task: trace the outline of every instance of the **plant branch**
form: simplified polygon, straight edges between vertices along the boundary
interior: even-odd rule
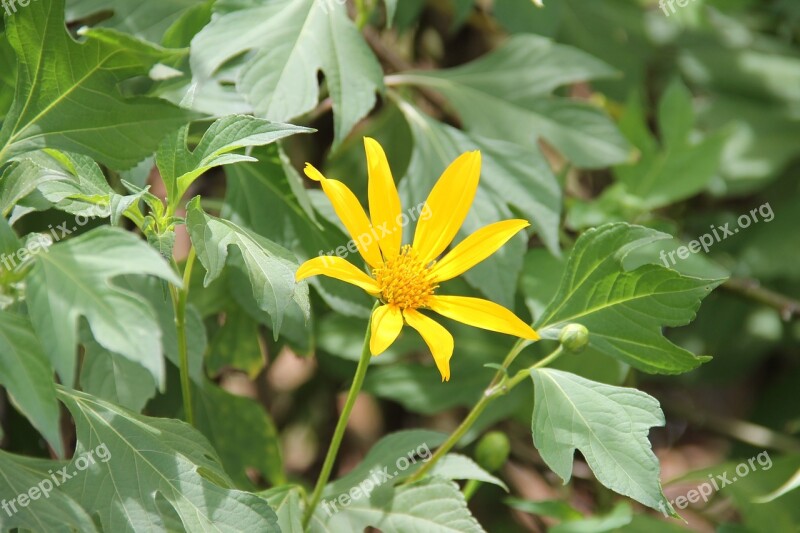
[[[784,295],[765,288],[761,286],[759,280],[744,278],[731,278],[722,285],[723,288],[751,299],[778,310],[781,316],[784,321],[789,321],[796,317],[800,317],[800,302]]]
[[[324,489],[330,477],[347,425],[350,415],[363,384],[371,356],[369,345],[371,334],[371,320],[370,318],[365,335],[362,351],[356,371],[341,414],[338,421],[327,453],[313,492],[307,506],[303,520],[303,529],[307,527],[320,500]]]
[[[178,347],[181,385],[183,405],[187,422],[194,427],[195,423],[191,391],[191,383],[189,373],[188,346],[186,332],[186,309],[189,293],[191,276],[196,254],[195,248],[191,246],[184,267],[182,288],[170,286],[175,315],[175,321]]]
[[[530,367],[524,368],[511,377],[505,372],[517,356],[530,342],[520,338],[508,353],[500,369],[477,403],[458,427],[436,451],[429,461],[408,478],[407,483],[411,483],[420,479],[444,456],[462,439],[490,403],[498,397],[506,394],[530,375],[530,370],[546,366],[554,361],[564,353],[564,349],[560,346],[549,355]]]
[[[778,450],[787,453],[795,453],[800,451],[800,440],[777,432],[769,428],[749,422],[700,411],[687,405],[665,404],[664,409],[684,419],[697,426],[707,428],[713,431],[759,448],[766,448]]]

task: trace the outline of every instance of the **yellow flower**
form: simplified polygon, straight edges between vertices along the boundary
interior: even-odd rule
[[[309,163],[304,170],[308,177],[319,182],[371,271],[371,276],[341,257],[321,256],[309,260],[300,266],[296,276],[298,281],[316,275],[325,275],[356,285],[383,302],[372,314],[370,349],[373,356],[384,352],[396,339],[405,323],[418,331],[428,346],[444,381],[450,378],[449,362],[454,348],[453,337],[444,327],[419,311],[425,309],[472,326],[534,340],[540,338],[535,331],[506,308],[492,302],[477,298],[434,294],[441,283],[456,277],[490,256],[521,230],[530,225],[526,220],[507,220],[485,226],[462,241],[440,260],[436,260],[452,242],[467,215],[477,190],[481,163],[480,151],[463,153],[446,169],[432,190],[419,214],[412,245],[402,245],[402,227],[411,217],[401,212],[401,203],[385,153],[377,140],[364,138],[369,175],[368,196],[371,219],[367,216],[355,195],[342,182],[326,178]]]

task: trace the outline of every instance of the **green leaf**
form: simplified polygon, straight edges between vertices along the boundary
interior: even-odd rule
[[[678,79],[674,79],[667,87],[661,97],[658,108],[659,123],[662,142],[668,146],[679,146],[686,142],[694,125],[694,114],[691,91]]]
[[[77,471],[75,477],[63,486],[64,491],[79,500],[90,513],[96,513],[106,531],[164,531],[164,514],[169,507],[180,519],[186,531],[257,531],[278,532],[277,517],[265,501],[254,495],[230,489],[231,483],[226,475],[214,450],[201,434],[183,422],[137,415],[115,405],[82,393],[61,388],[58,394],[75,419],[78,443],[75,454],[76,460],[101,446],[106,446],[105,461],[99,459],[87,469]]]
[[[80,373],[80,384],[83,391],[136,412],[141,412],[148,400],[155,396],[157,384],[148,370],[141,365],[117,354],[108,351],[101,346],[93,339],[89,339],[82,342],[85,349],[83,361]]]
[[[186,11],[198,5],[198,0],[125,0],[115,0],[111,2],[107,0],[67,0],[66,18],[70,21],[75,21],[96,15],[113,11],[113,15],[102,21],[100,25],[118,30],[155,43],[160,43],[165,33]]]
[[[253,381],[264,367],[266,363],[259,335],[259,323],[251,317],[239,306],[231,306],[224,311],[224,322],[216,332],[211,341],[206,363],[209,375],[217,376],[226,368],[236,369],[245,372]]]
[[[631,99],[621,120],[622,131],[641,152],[640,160],[632,165],[619,166],[614,169],[615,177],[624,184],[625,192],[635,198],[623,198],[624,203],[633,204],[639,212],[647,212],[689,198],[706,189],[714,176],[719,172],[724,147],[728,140],[727,131],[717,131],[698,142],[692,142],[691,135],[694,123],[691,94],[680,81],[674,81],[666,90],[659,103],[659,124],[661,132],[661,147],[648,130],[648,123],[640,102],[635,96]]]
[[[353,487],[369,477],[375,472],[385,472],[393,478],[397,476],[410,474],[422,464],[425,456],[430,457],[431,451],[443,443],[447,437],[443,433],[427,430],[418,429],[397,431],[381,438],[369,451],[362,461],[354,468],[344,476],[331,483],[325,489],[322,495],[335,496],[347,492]],[[400,470],[398,463],[403,457],[409,464],[404,471]],[[411,464],[409,455],[418,457],[415,463]],[[381,478],[383,483],[389,483],[385,476]]]
[[[397,402],[410,411],[427,415],[431,415],[456,406],[470,406],[474,404],[479,393],[491,377],[491,372],[479,365],[461,362],[457,373],[461,374],[458,387],[441,386],[441,379],[432,367],[415,364],[389,365],[371,369],[365,381],[364,389],[379,397]]]
[[[767,503],[777,499],[786,494],[800,487],[800,470],[798,470],[793,476],[777,489],[766,495],[758,499],[758,503]]]
[[[629,525],[633,519],[633,512],[630,505],[625,502],[618,502],[608,514],[590,517],[580,520],[567,522],[563,522],[550,528],[549,531],[553,533],[601,533],[611,531],[617,531]]]
[[[386,10],[387,26],[391,27],[393,23],[395,14],[397,10],[398,0],[384,0],[385,6],[386,6]]]
[[[709,356],[697,356],[667,340],[662,333],[663,326],[675,327],[687,324],[693,319],[702,299],[724,280],[688,277],[659,265],[646,264],[627,271],[622,262],[634,250],[656,241],[669,238],[666,234],[644,227],[617,223],[586,231],[577,241],[568,259],[558,291],[534,325],[543,338],[556,339],[561,328],[571,322],[583,324],[590,330],[590,350],[580,357],[590,357],[597,353],[612,357],[649,373],[677,374],[691,370],[708,360]]]
[[[11,157],[47,146],[83,153],[115,168],[129,168],[153,151],[164,134],[186,122],[191,114],[164,101],[143,97],[123,98],[117,84],[136,75],[146,75],[153,64],[168,57],[168,53],[131,37],[108,30],[89,30],[84,33],[85,42],[79,43],[73,40],[64,27],[64,0],[37,0],[7,19],[7,36],[18,57],[18,75],[15,99],[0,131],[0,162],[7,162]]]
[[[125,196],[118,194],[107,182],[103,172],[95,161],[87,156],[46,149],[20,156],[21,163],[20,168],[29,167],[38,169],[38,174],[35,178],[36,187],[45,199],[52,203],[56,209],[87,218],[111,218],[111,223],[116,225],[124,214],[135,221],[143,218],[138,203],[144,192]]]
[[[619,502],[615,505],[611,512],[603,516],[595,516],[586,518],[565,501],[558,500],[530,501],[513,498],[506,498],[505,503],[518,510],[536,515],[550,516],[558,519],[562,522],[547,529],[559,533],[600,533],[608,531],[616,531],[620,528],[628,525],[633,519],[632,509],[626,502]]]
[[[156,278],[136,276],[126,276],[119,279],[117,283],[120,288],[136,294],[143,298],[155,312],[155,316],[162,335],[163,352],[176,368],[180,367],[180,360],[173,302],[165,292],[162,281]],[[187,345],[189,360],[189,376],[194,383],[202,386],[205,382],[204,363],[203,359],[207,346],[207,336],[203,321],[194,305],[188,304],[186,312],[186,329]]]
[[[496,485],[502,488],[507,492],[510,491],[504,482],[481,467],[469,457],[458,454],[450,453],[441,458],[430,471],[430,476],[453,480],[475,480]]]
[[[302,524],[302,511],[300,503],[302,498],[301,490],[298,486],[288,485],[270,489],[260,493],[275,511],[278,517],[278,524],[282,533],[305,533]]]
[[[300,308],[307,319],[309,314],[308,287],[306,283],[295,282],[295,275],[298,265],[291,252],[276,244],[229,221],[211,216],[203,212],[200,206],[200,197],[196,197],[187,205],[187,227],[199,259],[207,271],[204,283],[206,287],[220,275],[228,256],[228,247],[232,245],[239,250],[248,272],[254,296],[261,309],[267,312],[272,319],[272,328],[276,338],[287,306],[293,302]]]
[[[650,427],[664,425],[665,421],[657,400],[641,391],[597,383],[566,372],[552,369],[531,369],[535,394],[532,429],[534,443],[546,464],[567,483],[571,476],[575,449],[580,450],[598,480],[607,487],[654,509],[667,509],[674,513],[670,504],[663,495],[659,478],[660,468],[647,436]]]
[[[53,377],[53,371],[40,343],[33,331],[29,319],[8,311],[0,311],[0,386],[5,387],[13,404],[47,440],[59,456],[63,456],[64,450],[61,440],[59,422],[60,417]]]
[[[401,186],[407,209],[424,202],[442,171],[463,152],[479,148],[482,153],[482,179],[469,215],[459,231],[458,241],[482,227],[500,220],[513,218],[517,215],[511,209],[515,209],[530,221],[550,250],[555,254],[559,253],[558,234],[561,204],[561,192],[556,180],[538,149],[528,149],[513,143],[489,139],[473,134],[467,134],[430,118],[408,103],[400,102],[400,107],[408,120],[415,142],[411,162]],[[465,275],[467,280],[492,300],[511,307],[527,241],[526,235],[521,233],[489,258],[471,269]]]
[[[41,158],[46,157],[43,152],[36,152],[18,161],[13,161],[6,167],[0,182],[0,210],[5,218],[18,203],[18,202],[38,188],[40,185],[49,181],[62,179],[61,174],[54,172],[45,165],[41,165]]]
[[[177,204],[194,181],[202,174],[212,168],[233,163],[253,161],[256,159],[247,155],[231,153],[241,148],[265,145],[294,134],[315,131],[308,128],[272,122],[244,115],[230,115],[214,122],[206,131],[196,148],[191,152],[187,147],[188,125],[173,134],[166,137],[158,149],[157,164],[163,180],[167,187],[169,201],[173,206]]]
[[[254,469],[261,473],[273,486],[286,483],[281,456],[278,432],[272,419],[260,404],[249,398],[234,395],[206,380],[202,387],[195,388],[194,399],[196,406],[197,429],[205,434],[219,454],[227,472],[231,475],[239,487],[251,487],[252,483],[247,476],[246,469]]]
[[[534,501],[524,500],[510,496],[503,501],[515,509],[535,515],[553,517],[563,521],[567,521],[580,520],[583,516],[580,512],[573,508],[568,502],[561,500],[542,500]]]
[[[368,527],[378,528],[384,533],[406,533],[412,531],[424,531],[428,533],[477,533],[485,531],[470,513],[463,496],[454,482],[441,480],[427,480],[413,484],[396,487],[380,486],[367,498],[362,498],[351,501],[349,505],[336,507],[335,501],[324,501],[313,516],[309,526],[312,533],[323,533],[333,531],[361,531]],[[326,502],[331,510],[325,510]]]
[[[56,480],[61,480],[57,471],[67,463],[28,458],[11,454],[0,449],[0,501],[8,505],[8,509],[3,509],[0,515],[0,531],[19,529],[33,531],[44,531],[56,533],[72,533],[76,531],[88,533],[96,533],[97,529],[89,513],[72,497],[61,490],[54,488],[55,484],[51,481],[49,485],[44,481],[53,479],[48,471],[53,472]],[[14,501],[20,494],[28,493],[32,488],[36,488],[39,492],[37,499],[31,501],[24,508]],[[48,496],[42,497],[46,490]]]
[[[537,138],[544,138],[577,166],[594,168],[622,162],[628,158],[629,146],[616,127],[601,110],[588,104],[550,95],[560,85],[611,76],[616,72],[602,62],[578,50],[532,35],[519,35],[511,38],[504,46],[485,56],[463,66],[439,71],[417,71],[393,76],[393,81],[429,87],[443,94],[458,112],[467,129],[487,137],[511,141],[526,147],[533,147]]]
[[[249,51],[248,56],[238,74],[237,90],[246,96],[258,116],[277,121],[287,121],[314,109],[319,99],[318,71],[322,70],[333,103],[335,144],[339,144],[359,120],[372,109],[376,101],[376,92],[383,90],[383,76],[379,63],[348,16],[344,5],[339,2],[326,2],[318,0],[280,0],[263,5],[254,1],[238,2],[230,0],[216,3],[217,16],[192,40],[191,61],[192,71],[198,83],[206,83],[224,63]]]
[[[27,300],[34,328],[62,382],[70,385],[74,383],[78,318],[85,317],[97,342],[106,348],[146,367],[160,385],[164,383],[164,365],[162,355],[161,333],[150,305],[137,295],[114,286],[110,281],[115,277],[124,274],[150,274],[180,286],[181,281],[158,253],[131,233],[111,227],[100,227],[76,238],[60,242],[49,248],[47,253],[38,253],[28,279]]]
[[[228,183],[222,216],[238,225],[243,226],[271,239],[296,253],[299,259],[308,259],[347,243],[349,239],[334,225],[323,220],[317,220],[301,178],[282,155],[272,151],[274,147],[268,147],[264,150],[272,153],[258,154],[258,163],[247,163],[226,168]],[[329,306],[348,316],[369,317],[373,302],[362,290],[336,280],[318,276],[309,281]]]

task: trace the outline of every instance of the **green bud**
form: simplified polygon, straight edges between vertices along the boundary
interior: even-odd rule
[[[573,323],[565,326],[561,331],[559,336],[559,340],[564,349],[571,352],[576,353],[583,351],[589,342],[589,331],[584,325]]]
[[[510,452],[510,443],[508,437],[503,433],[499,431],[493,431],[484,435],[477,444],[475,452],[475,460],[480,466],[489,472],[494,472],[503,466],[507,460]]]

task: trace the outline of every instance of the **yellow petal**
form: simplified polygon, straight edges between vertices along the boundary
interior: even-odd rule
[[[432,319],[412,309],[404,309],[403,314],[405,319],[408,324],[419,332],[431,351],[436,364],[442,376],[442,381],[449,381],[450,377],[450,367],[449,362],[453,352],[454,346],[454,341],[452,335],[442,326]]]
[[[372,315],[371,326],[370,349],[372,355],[374,356],[382,353],[391,346],[398,336],[403,326],[403,318],[400,309],[394,305],[384,305],[376,308]]]
[[[373,227],[378,234],[380,247],[386,260],[396,257],[399,253],[403,234],[400,218],[401,212],[401,203],[386,155],[380,144],[372,138],[365,137],[364,141],[367,161],[369,181],[368,186],[369,211]]]
[[[465,219],[474,199],[479,181],[481,162],[480,152],[475,151],[462,154],[446,169],[432,190],[426,201],[426,210],[430,210],[430,218],[418,220],[414,236],[413,247],[419,255],[421,260],[426,263],[438,257],[452,241]]]
[[[318,256],[303,263],[299,268],[296,274],[297,282],[309,277],[319,275],[323,275],[347,282],[359,287],[369,293],[374,294],[380,293],[380,288],[374,279],[344,259],[339,257],[331,256]]]
[[[490,301],[478,298],[455,296],[440,296],[434,295],[429,298],[429,307],[434,311],[444,316],[475,327],[513,335],[531,340],[539,340],[539,335],[527,324],[517,317],[514,313],[503,307]]]
[[[461,274],[487,258],[494,253],[518,232],[531,224],[524,220],[506,220],[483,227],[466,238],[455,247],[437,263],[433,266],[433,273],[438,283],[439,282],[451,279]]]
[[[311,179],[320,182],[324,192],[331,202],[336,213],[354,241],[361,255],[371,267],[375,268],[383,264],[377,240],[369,221],[358,199],[346,185],[339,181],[326,178],[314,167],[307,162],[304,172]]]

